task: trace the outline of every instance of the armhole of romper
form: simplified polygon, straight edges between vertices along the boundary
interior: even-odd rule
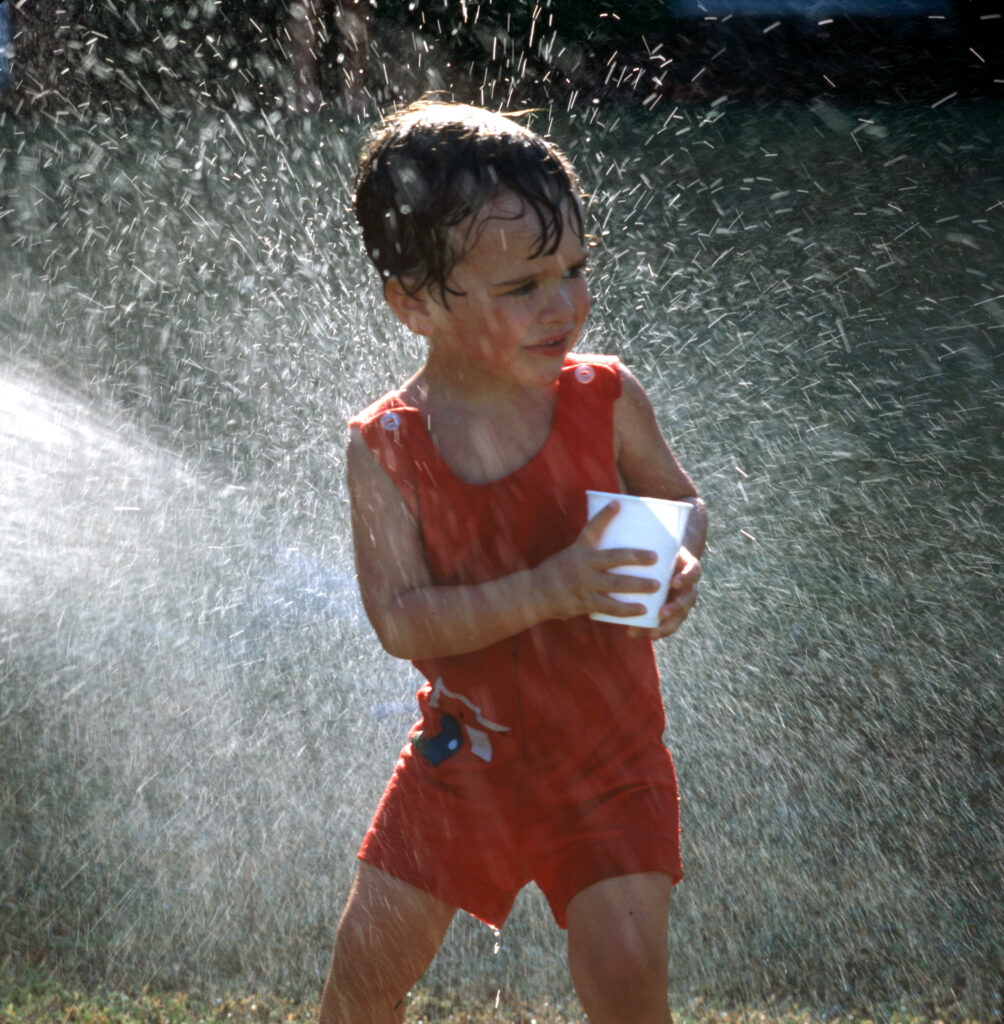
[[[416,463],[410,459],[398,433],[403,428],[403,418],[393,411],[386,411],[381,415],[365,420],[356,417],[348,421],[349,430],[358,430],[379,465],[396,486],[416,524],[421,528],[421,523],[417,485],[415,479]],[[395,426],[387,428],[384,418],[393,414]],[[394,437],[399,438],[395,447]]]
[[[619,358],[614,357],[608,365],[612,371],[611,390],[611,397],[615,400],[621,396],[623,390],[622,377],[622,373],[623,365]]]
[[[615,474],[617,461],[614,416],[615,403],[623,391],[621,372],[623,365],[618,357],[611,355],[598,355],[586,354],[566,367],[562,378],[565,400],[563,416],[567,416],[566,424],[573,425],[572,429],[589,433],[602,422],[610,432],[611,455]],[[606,488],[620,490],[619,486]]]

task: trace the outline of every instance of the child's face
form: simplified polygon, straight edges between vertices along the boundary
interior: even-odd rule
[[[452,271],[448,287],[463,294],[447,296],[448,305],[426,293],[431,357],[449,359],[457,369],[464,368],[504,385],[531,386],[551,384],[559,376],[563,361],[578,339],[591,304],[585,278],[586,248],[577,235],[572,209],[566,209],[561,243],[555,253],[531,257],[539,244],[540,224],[534,212],[514,193],[505,193],[474,216],[473,231],[474,245]],[[467,231],[467,223],[457,230]]]

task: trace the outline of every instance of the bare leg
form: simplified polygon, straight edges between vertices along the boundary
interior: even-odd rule
[[[576,991],[591,1024],[673,1024],[668,1001],[668,914],[671,879],[663,873],[643,873],[613,878],[594,884],[576,895],[567,907],[569,966]]]
[[[360,862],[355,881],[337,931],[331,967],[322,997],[320,1024],[398,1024],[403,1020],[405,998],[409,990],[425,971],[439,947],[456,910],[453,906],[364,862]]]

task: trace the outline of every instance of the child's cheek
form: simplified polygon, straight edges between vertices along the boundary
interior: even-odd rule
[[[497,307],[492,306],[487,312],[485,317],[485,321],[488,332],[494,335],[501,334],[505,328],[505,317],[501,310]]]

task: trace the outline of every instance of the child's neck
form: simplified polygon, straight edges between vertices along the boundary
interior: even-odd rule
[[[465,406],[474,411],[500,407],[504,408],[525,402],[541,401],[545,391],[502,380],[497,376],[476,366],[459,364],[452,360],[436,358],[431,352],[430,357],[421,371],[416,376],[415,381],[430,400]]]
[[[409,382],[404,391],[405,396],[423,415],[433,442],[443,460],[457,476],[469,483],[481,484],[504,478],[531,460],[547,441],[552,426],[557,397],[556,388],[504,387],[470,374],[440,373],[427,366]]]

